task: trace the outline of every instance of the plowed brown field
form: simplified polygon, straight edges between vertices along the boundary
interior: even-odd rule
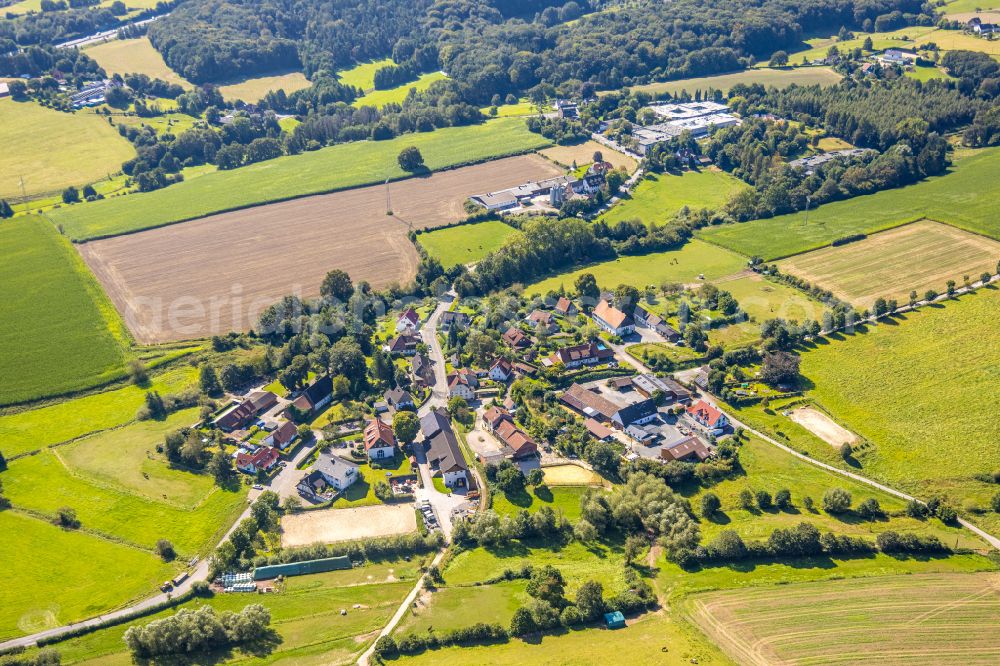
[[[203,337],[254,327],[260,312],[286,294],[315,297],[324,274],[336,268],[346,270],[355,282],[366,280],[376,288],[413,279],[419,258],[407,235],[410,228],[429,228],[453,223],[465,217],[463,203],[471,194],[502,189],[528,181],[561,174],[559,169],[535,154],[508,158],[389,184],[393,215],[387,215],[386,186],[372,186],[251,208],[142,232],[83,244],[78,248],[140,343],[153,343]]]

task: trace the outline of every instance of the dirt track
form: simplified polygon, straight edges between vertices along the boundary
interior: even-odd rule
[[[386,186],[372,186],[225,213],[162,228],[83,244],[78,248],[140,343],[154,343],[204,337],[254,327],[261,310],[287,294],[316,297],[323,275],[336,267],[347,271],[356,282],[366,280],[378,289],[394,282],[404,283],[414,277],[419,258],[407,235],[410,228],[429,228],[454,222],[465,216],[463,202],[472,194],[506,188],[531,180],[561,174],[556,167],[537,155],[513,157],[389,184],[393,217],[386,214]]]
[[[789,414],[789,418],[832,446],[839,447],[844,443],[853,444],[858,441],[858,437],[847,429],[838,424],[825,414],[809,406],[794,410]]]

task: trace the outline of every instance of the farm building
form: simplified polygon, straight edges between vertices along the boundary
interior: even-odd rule
[[[324,559],[287,563],[257,567],[253,573],[253,580],[267,580],[283,576],[290,576],[311,574],[339,570],[351,569],[353,565],[349,556],[339,556]]]
[[[435,409],[420,419],[424,447],[425,445],[427,453],[427,460],[432,469],[440,473],[446,486],[450,488],[459,487],[466,487],[468,483],[468,466],[451,425],[446,411],[442,409]]]
[[[624,628],[626,627],[624,615],[619,611],[615,611],[610,613],[605,613],[604,618],[607,628],[612,629]]]
[[[673,379],[667,378],[661,378],[651,374],[642,374],[633,377],[631,381],[637,392],[647,397],[652,397],[653,394],[658,391],[664,396],[667,402],[688,402],[692,396],[689,391]]]
[[[635,322],[631,315],[625,313],[611,305],[607,300],[602,299],[594,309],[591,316],[594,322],[601,328],[617,336],[623,336],[634,332],[635,328]]]
[[[707,446],[697,437],[689,436],[679,441],[666,444],[660,451],[661,458],[665,461],[701,462],[709,457],[711,453]]]
[[[649,312],[642,307],[637,305],[634,310],[633,315],[633,319],[638,324],[650,328],[660,335],[669,342],[677,342],[681,337],[679,332],[667,324],[665,320],[657,314]]]
[[[510,414],[507,410],[497,407],[491,407],[483,416],[484,425],[487,431],[495,435],[504,446],[508,455],[515,459],[523,459],[537,455],[537,445],[528,435],[518,428]]]
[[[269,391],[255,391],[242,401],[228,409],[214,420],[214,424],[220,429],[227,432],[243,427],[259,414],[277,404],[277,396]]]
[[[292,401],[291,405],[300,413],[304,415],[308,415],[323,408],[332,401],[332,378],[328,375],[324,375],[302,390],[300,394]]]

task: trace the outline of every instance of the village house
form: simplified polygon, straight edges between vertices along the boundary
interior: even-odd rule
[[[468,466],[460,447],[445,410],[438,407],[420,419],[421,433],[427,453],[427,460],[432,470],[439,472],[446,486],[450,488],[468,487]]]
[[[446,333],[453,327],[460,329],[467,328],[471,321],[469,315],[463,312],[455,311],[444,311],[439,318],[439,328]]]
[[[560,363],[570,370],[585,365],[591,365],[608,361],[614,357],[614,351],[600,343],[591,342],[558,349],[549,358],[544,360],[543,364],[550,366]]]
[[[490,379],[500,382],[505,382],[509,380],[514,373],[514,368],[510,361],[501,357],[496,360],[489,369],[488,375]]]
[[[419,316],[413,308],[408,308],[398,317],[395,329],[397,333],[407,332],[412,333],[416,332],[419,326],[420,320]]]
[[[422,339],[416,335],[405,333],[398,336],[385,346],[384,350],[393,355],[411,356],[417,353],[417,345],[422,343]]]
[[[483,420],[485,429],[495,435],[504,446],[510,456],[515,459],[523,459],[537,455],[538,448],[536,443],[516,425],[511,415],[507,410],[494,406],[484,413]]]
[[[224,412],[213,421],[216,427],[226,432],[242,428],[260,413],[268,410],[277,404],[277,397],[274,393],[267,391],[254,391],[245,399]]]
[[[614,307],[606,300],[602,299],[594,309],[591,316],[595,323],[601,328],[617,336],[624,336],[634,332],[635,326],[633,318],[629,315]]]
[[[679,441],[663,447],[660,451],[660,456],[663,461],[700,462],[706,460],[712,453],[705,444],[698,437],[689,436]]]
[[[301,414],[307,416],[322,409],[331,402],[333,398],[332,393],[333,386],[332,379],[329,375],[324,375],[302,390],[298,396],[292,401],[291,406]]]
[[[467,368],[461,368],[447,376],[447,381],[449,397],[461,397],[468,401],[475,399],[475,391],[479,385],[478,378],[475,372]]]
[[[700,400],[688,407],[686,411],[689,417],[699,424],[707,429],[711,434],[716,435],[722,434],[729,423],[727,417],[720,411],[703,400]]]
[[[312,471],[303,477],[297,485],[297,490],[305,497],[312,499],[320,499],[317,497],[330,490],[341,492],[357,481],[360,476],[359,471],[359,466],[330,452],[321,452],[313,466]]]
[[[384,392],[384,399],[388,406],[397,411],[402,410],[411,410],[415,408],[415,403],[410,393],[407,391],[397,387]]]
[[[642,307],[637,305],[634,310],[633,317],[635,322],[651,329],[660,335],[666,340],[670,342],[676,342],[681,339],[681,334],[676,330],[667,324],[663,318],[656,314],[648,311]]]
[[[280,452],[275,448],[267,446],[259,447],[254,453],[244,452],[238,452],[236,458],[236,468],[241,472],[246,474],[255,475],[259,472],[266,472],[271,470],[278,462],[280,458]]]
[[[298,437],[298,433],[296,425],[290,421],[285,421],[272,432],[267,435],[261,442],[265,446],[277,447],[277,449],[286,450]]]
[[[411,372],[414,378],[415,382],[418,386],[431,386],[434,382],[434,364],[425,354],[415,354],[411,362]]]
[[[367,423],[363,433],[364,448],[369,459],[375,461],[394,457],[396,445],[396,440],[390,426],[377,418],[372,418]]]
[[[557,301],[553,309],[558,315],[565,316],[575,315],[578,311],[576,306],[569,298],[562,296]]]
[[[531,312],[525,320],[533,329],[537,330],[541,329],[550,334],[559,331],[559,327],[552,313],[536,309]]]
[[[525,333],[516,327],[510,327],[501,337],[503,342],[515,350],[522,350],[531,346],[531,341]]]

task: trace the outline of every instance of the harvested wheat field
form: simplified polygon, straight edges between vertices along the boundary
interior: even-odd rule
[[[822,412],[811,407],[803,407],[790,412],[788,416],[794,422],[802,426],[824,441],[832,446],[839,447],[844,444],[853,444],[858,441],[858,437]]]
[[[282,531],[281,544],[286,548],[321,543],[328,543],[410,533],[416,530],[416,518],[413,505],[408,503],[399,504],[367,506],[352,508],[312,511],[289,515],[282,518],[281,525]]]
[[[410,228],[430,228],[454,222],[466,216],[462,205],[471,194],[515,186],[523,182],[559,174],[560,170],[535,154],[508,158],[389,184],[393,216],[386,214],[386,186],[371,186],[234,211],[143,232],[85,243],[78,248],[140,343],[154,343],[202,337],[255,327],[260,311],[289,293],[307,297],[318,296],[321,280],[328,271],[339,268],[348,272],[355,282],[366,280],[376,288],[413,279],[419,258],[407,235]]]
[[[870,307],[877,297],[895,298],[904,302],[912,289],[921,295],[929,288],[944,293],[947,280],[955,280],[960,287],[966,274],[975,282],[983,271],[994,270],[1000,254],[1000,245],[997,241],[944,224],[924,220],[874,234],[862,240],[837,247],[829,247],[790,257],[778,262],[779,269],[830,290],[834,295],[859,307]]]
[[[961,665],[996,664],[1000,659],[1000,642],[996,638],[996,629],[1000,624],[1000,575],[993,573],[975,574],[921,574],[797,584],[709,593],[692,597],[687,603],[692,620],[737,663],[757,665],[794,664],[855,664],[859,663]]]
[[[600,151],[605,161],[609,162],[615,168],[625,167],[630,173],[636,169],[637,161],[631,157],[592,140],[588,140],[579,144],[555,146],[541,150],[540,154],[557,163],[570,168],[574,161],[580,166],[592,163],[594,151]]]

